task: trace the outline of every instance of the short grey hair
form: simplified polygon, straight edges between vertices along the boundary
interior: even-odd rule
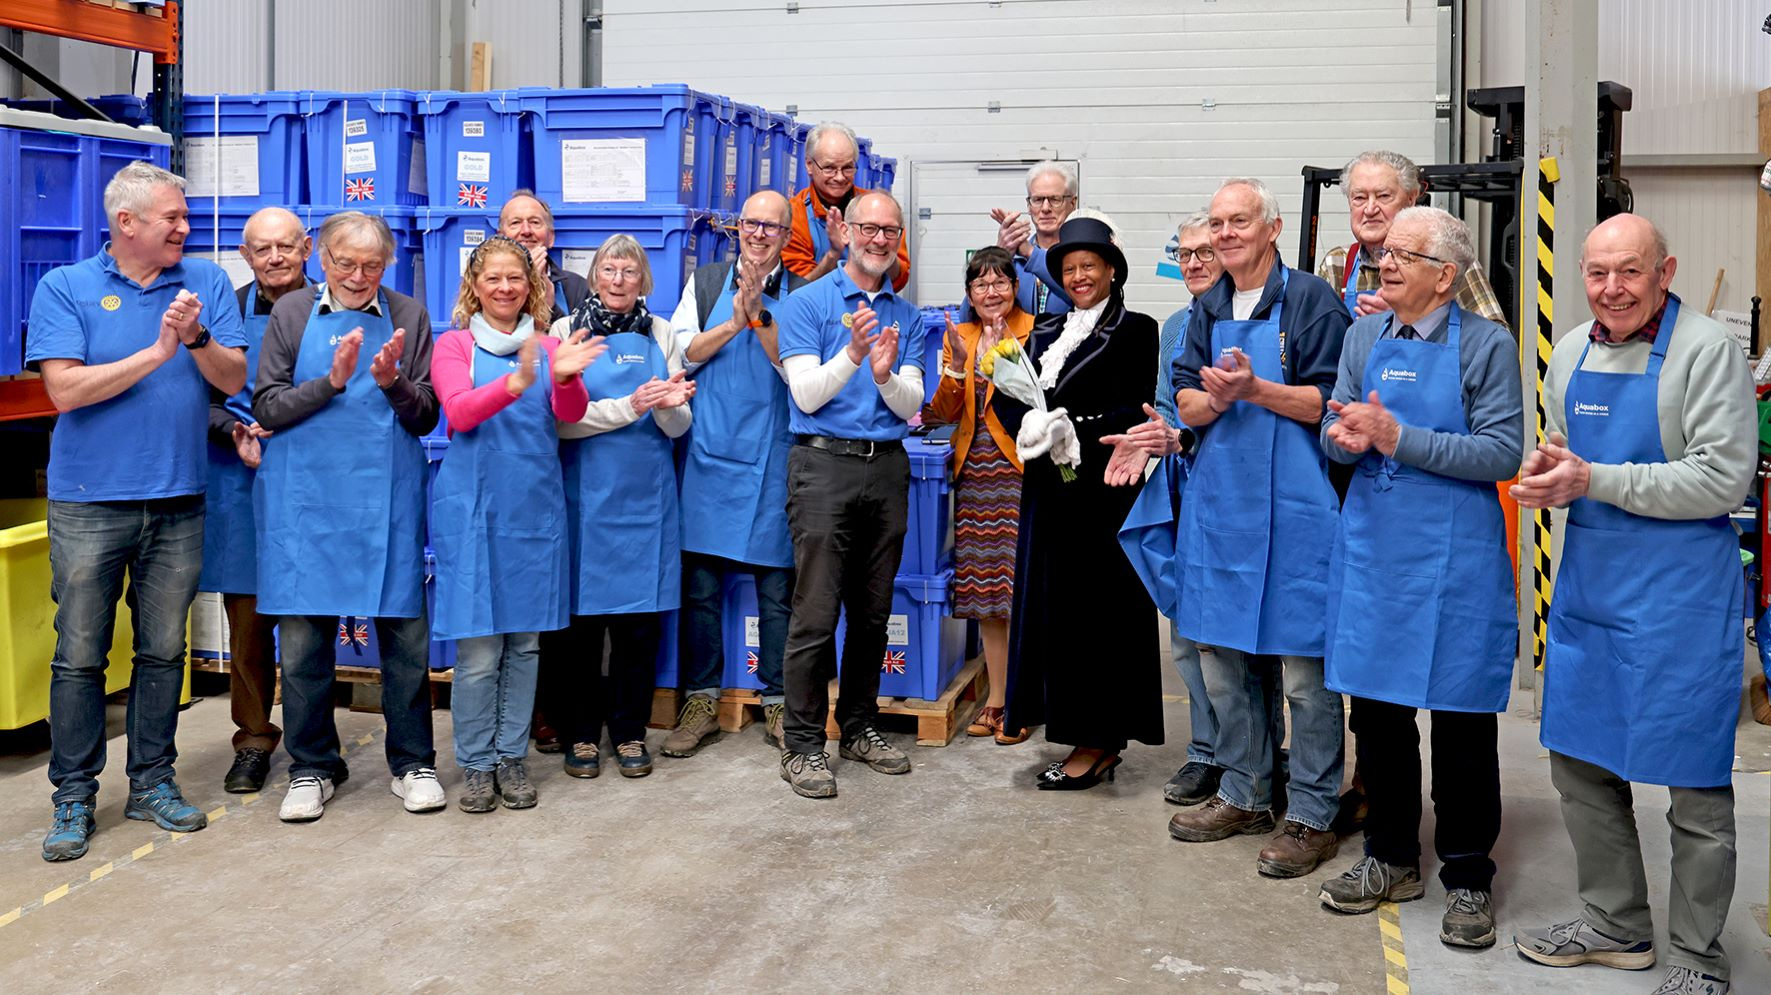
[[[898,201],[896,197],[887,191],[875,189],[868,192],[866,196],[883,196],[891,201],[898,215],[900,226],[905,225],[905,217],[902,203]],[[843,220],[852,224],[858,222],[859,206],[864,198],[859,196],[851,199],[844,211]]]
[[[384,261],[391,261],[395,255],[396,242],[387,223],[382,217],[355,210],[337,212],[329,217],[321,224],[317,241],[329,254],[340,241],[361,239],[366,236],[374,241],[381,250]]]
[[[1368,150],[1348,162],[1341,172],[1339,180],[1343,190],[1350,197],[1350,181],[1353,168],[1363,165],[1379,165],[1391,168],[1395,173],[1404,194],[1411,202],[1419,197],[1422,188],[1419,167],[1410,159],[1396,152],[1385,150]]]
[[[823,121],[814,126],[809,133],[806,140],[806,148],[809,156],[811,150],[817,148],[822,139],[830,134],[835,133],[842,135],[848,142],[858,158],[860,153],[858,140],[854,131],[846,125],[835,121]]]
[[[1473,236],[1467,225],[1459,218],[1439,208],[1422,205],[1404,208],[1396,214],[1392,222],[1392,232],[1397,224],[1420,222],[1425,226],[1425,253],[1454,264],[1459,277],[1466,272],[1476,263],[1476,250]]]
[[[1257,196],[1260,203],[1263,223],[1272,224],[1280,218],[1280,207],[1276,196],[1262,180],[1252,177],[1231,177],[1220,183],[1219,192],[1229,187],[1239,185],[1249,187]]]
[[[1072,163],[1055,160],[1046,160],[1037,163],[1029,168],[1026,177],[1026,186],[1030,190],[1035,180],[1044,175],[1056,175],[1064,181],[1066,196],[1075,197],[1079,195],[1078,177],[1075,167]]]
[[[156,188],[170,185],[183,192],[187,182],[183,177],[145,161],[136,160],[119,169],[107,183],[102,197],[107,222],[114,221],[120,212],[125,211],[138,215],[146,211],[151,204]]]
[[[606,260],[616,259],[635,263],[640,272],[640,296],[650,295],[655,288],[648,255],[638,241],[630,235],[619,232],[605,240],[596,250],[591,261],[589,276],[594,288],[596,272]]]
[[[1209,210],[1201,209],[1192,213],[1177,226],[1177,236],[1178,236],[1193,228],[1209,228]]]
[[[528,188],[516,188],[508,197],[500,209],[500,221],[502,225],[502,214],[516,198],[523,197],[536,201],[540,206],[550,231],[555,229],[555,221],[551,206],[532,189]]]

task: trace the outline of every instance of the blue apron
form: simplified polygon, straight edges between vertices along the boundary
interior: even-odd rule
[[[789,428],[789,396],[786,385],[758,342],[754,330],[742,329],[693,374],[698,390],[693,402],[694,427],[690,433],[681,484],[682,550],[720,557],[741,563],[784,568],[795,564],[787,519],[787,457],[795,439]],[[708,316],[707,327],[715,327],[731,318],[734,289],[731,276]],[[777,298],[763,297],[764,307],[777,308]]]
[[[231,442],[224,446],[210,440],[208,444],[208,465],[202,570],[198,590],[251,596],[257,592],[256,561],[256,537],[252,501],[255,471],[245,466]],[[225,401],[225,407],[236,420],[248,425],[257,421],[250,412],[259,354],[270,315],[257,313],[258,287],[255,281],[247,289],[247,313],[242,317],[247,344],[245,387]],[[270,441],[261,440],[261,453]]]
[[[1744,649],[1743,583],[1737,539],[1725,516],[1706,520],[1670,520],[1639,516],[1588,497],[1571,504],[1549,618],[1541,741],[1548,749],[1595,764],[1626,780],[1682,787],[1713,787],[1730,784]],[[1589,340],[1569,381],[1566,400],[1569,449],[1593,463],[1665,463],[1657,409],[1659,372],[1676,325],[1679,298],[1670,297],[1644,374],[1582,371]]]
[[[807,229],[813,244],[814,263],[821,258],[829,251],[830,243],[826,229],[824,216],[816,212],[813,193],[809,187],[801,197],[807,219]],[[849,256],[846,247],[838,263],[845,262]]]
[[[680,528],[673,444],[648,412],[630,425],[614,431],[561,442],[571,563],[571,615],[586,615],[669,611],[680,607]],[[607,352],[585,371],[584,378],[591,402],[627,396],[652,377],[668,378],[667,363],[647,324],[645,332],[618,333],[606,337]]]
[[[1311,428],[1247,401],[1235,403],[1207,429],[1181,509],[1178,629],[1182,636],[1207,645],[1235,648],[1246,653],[1321,657],[1324,652],[1326,581],[1338,507],[1317,437]],[[1248,355],[1255,376],[1284,383],[1284,335],[1279,324],[1290,270],[1282,267],[1282,292],[1266,321],[1225,319],[1213,324],[1211,357],[1217,359],[1236,347]]]
[[[1346,271],[1343,286],[1343,302],[1350,315],[1356,319],[1360,317],[1357,312],[1359,292],[1357,286],[1361,266],[1358,260],[1361,246],[1356,242],[1348,251]]]
[[[266,453],[253,490],[258,542],[259,613],[267,615],[331,615],[365,617],[419,618],[424,616],[425,456],[419,440],[404,429],[369,372],[373,355],[393,337],[386,290],[377,291],[381,314],[348,310],[318,313],[324,288],[316,288],[315,304],[304,330],[291,381],[297,385],[328,375],[337,341],[360,325],[364,335],[357,367],[343,392],[300,423],[278,431]]]
[[[551,364],[543,349],[533,386],[508,406],[469,431],[456,433],[437,476],[430,515],[431,537],[437,559],[433,638],[444,640],[564,628],[567,621],[568,569],[564,494],[552,397]],[[472,383],[491,384],[517,367],[517,354],[498,356],[476,346],[472,354]]]
[[[1189,475],[1188,461],[1177,453],[1161,458],[1146,480],[1118,533],[1119,544],[1160,612],[1172,619],[1177,616],[1179,588],[1177,555],[1178,543],[1179,506]],[[1182,352],[1185,342],[1184,335],[1175,341],[1174,354]],[[1162,357],[1166,370],[1175,356]]]
[[[1506,707],[1517,638],[1514,590],[1503,518],[1494,484],[1439,475],[1369,451],[1360,460],[1341,514],[1329,572],[1327,625],[1326,684],[1333,691],[1419,708],[1498,713]],[[1381,337],[1373,343],[1362,377],[1401,424],[1434,432],[1468,435],[1460,367],[1461,309],[1450,305],[1445,344]]]

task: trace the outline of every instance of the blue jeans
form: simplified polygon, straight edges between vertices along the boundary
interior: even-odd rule
[[[687,693],[703,693],[717,698],[721,687],[724,657],[722,583],[726,574],[744,572],[754,576],[758,609],[757,679],[764,685],[762,696],[766,705],[783,702],[782,665],[791,605],[794,575],[792,569],[749,565],[721,558],[689,553],[683,556],[685,637],[680,687]]]
[[[1218,766],[1215,746],[1218,735],[1218,722],[1204,678],[1197,646],[1194,642],[1181,636],[1177,627],[1171,622],[1171,648],[1174,665],[1186,688],[1189,701],[1190,725],[1190,738],[1187,755],[1188,761]]]
[[[1225,769],[1218,796],[1237,808],[1256,812],[1271,808],[1275,762],[1284,731],[1274,695],[1273,669],[1282,669],[1284,693],[1290,706],[1292,730],[1289,763],[1287,818],[1318,830],[1328,830],[1338,811],[1344,760],[1343,700],[1340,694],[1325,689],[1323,658],[1252,656],[1231,648],[1202,646],[1200,656],[1203,673],[1219,723],[1217,762]]]
[[[339,620],[336,616],[278,616],[283,696],[284,745],[291,758],[290,777],[310,774],[342,782],[348,771],[340,753],[333,705],[336,661],[335,642]],[[429,686],[429,629],[425,618],[378,618],[373,620],[381,656],[381,701],[386,727],[385,748],[389,772],[396,778],[421,767],[434,768],[435,759]]]
[[[492,771],[500,759],[526,757],[539,668],[539,633],[523,632],[458,639],[451,703],[457,766],[464,770]]]
[[[48,502],[47,526],[57,641],[51,664],[50,700],[51,756],[48,770],[55,804],[96,798],[98,776],[105,764],[105,673],[113,637],[117,599],[124,595],[133,613],[133,672],[127,698],[127,772],[132,791],[144,791],[174,777],[175,737],[185,663],[187,619],[201,572],[205,499],[203,494],[138,502]]]

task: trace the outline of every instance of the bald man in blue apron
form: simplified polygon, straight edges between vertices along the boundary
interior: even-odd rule
[[[1595,322],[1569,330],[1554,347],[1544,395],[1552,437],[1528,457],[1513,494],[1523,508],[1569,508],[1548,623],[1541,734],[1574,852],[1581,913],[1569,921],[1515,934],[1521,956],[1557,968],[1590,962],[1635,971],[1656,963],[1646,876],[1633,812],[1632,781],[1667,786],[1673,869],[1668,907],[1669,972],[1655,995],[1721,995],[1729,990],[1730,963],[1719,942],[1734,891],[1736,838],[1731,777],[1744,655],[1743,582],[1735,533],[1727,520],[1750,488],[1758,459],[1753,381],[1743,354],[1725,328],[1669,293],[1676,265],[1661,234],[1647,219],[1625,213],[1598,225],[1585,242],[1581,268]]]

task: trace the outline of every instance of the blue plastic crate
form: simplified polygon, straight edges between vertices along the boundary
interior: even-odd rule
[[[721,213],[698,219],[690,234],[688,253],[693,259],[696,266],[724,260],[732,257],[737,238],[736,215]]]
[[[894,578],[893,603],[887,626],[887,646],[881,662],[880,696],[902,697],[937,700],[965,662],[966,621],[949,616],[953,572],[949,569],[932,576],[901,574]],[[846,619],[840,621],[836,636],[840,668],[846,663],[839,658],[846,630]]]
[[[438,640],[433,638],[430,642],[429,655],[429,665],[431,670],[442,670],[454,668],[457,655],[457,643],[453,640]],[[436,590],[436,558],[433,550],[427,547],[425,551],[425,583],[427,620],[434,618]]]
[[[649,310],[667,317],[674,310],[682,292],[684,275],[695,267],[699,240],[690,237],[708,229],[709,214],[682,206],[636,206],[628,208],[555,208],[555,257],[565,269],[587,275],[592,252],[609,237],[620,232],[633,236],[646,251],[654,280],[653,292],[647,299]],[[417,212],[424,245],[426,302],[434,317],[447,317],[459,292],[462,269],[472,248],[497,231],[496,212],[428,208]]]
[[[875,155],[872,162],[872,184],[874,188],[890,192],[894,186],[898,165],[898,160],[894,158]]]
[[[430,519],[429,510],[433,504],[435,487],[443,460],[449,447],[450,441],[445,435],[446,430],[439,421],[439,430],[434,434],[421,439],[427,462],[427,474],[425,491],[426,531],[427,541],[430,536]]]
[[[117,124],[71,121],[36,112],[0,108],[0,204],[0,376],[22,373],[24,346],[32,296],[41,277],[55,267],[76,263],[97,253],[109,231],[102,204],[102,191],[112,174],[132,160],[143,159],[164,167],[169,163],[170,140],[158,132],[142,132]]]
[[[527,131],[520,90],[502,90],[477,93],[450,91],[427,92],[420,97],[419,110],[423,120],[429,188],[433,205],[497,211],[516,189],[535,186],[534,146]]]
[[[910,575],[932,575],[951,567],[954,538],[952,493],[947,470],[953,448],[946,437],[928,436],[907,439],[905,445],[910,461],[911,475],[908,510],[908,528],[904,542],[900,573]]]
[[[809,140],[813,125],[808,123],[792,121],[790,131],[793,144],[790,151],[788,184],[787,191],[789,196],[809,184],[808,160],[811,151]]]
[[[871,189],[875,186],[872,163],[873,157],[872,149],[874,144],[871,139],[858,136],[856,142],[858,149],[854,184],[857,188],[866,189]]]
[[[940,382],[942,367],[942,357],[946,336],[945,311],[950,310],[954,312],[956,322],[962,321],[962,310],[956,305],[947,308],[925,307],[921,308],[924,336],[924,369],[925,405],[931,402]]]
[[[755,115],[760,109],[720,98],[716,133],[716,142],[711,163],[714,179],[710,186],[708,207],[716,211],[736,212],[748,194],[743,168],[748,162],[746,147],[754,143]]]
[[[305,95],[294,90],[251,94],[186,95],[183,106],[187,196],[194,208],[199,200],[221,206],[296,205],[307,201],[306,123],[303,118]]]
[[[775,190],[790,196],[793,191],[788,185],[787,161],[792,144],[790,133],[793,123],[791,119],[759,108],[746,108],[750,112],[753,128],[753,139],[741,152],[740,170],[749,195],[764,190]],[[738,206],[742,208],[742,199]]]
[[[359,207],[382,206],[421,206],[429,203],[425,144],[418,109],[419,93],[391,89],[359,93],[316,91],[303,94],[302,106],[305,115],[306,167],[309,200],[316,203]]]
[[[722,687],[761,691],[764,686],[758,677],[758,655],[760,651],[759,616],[754,579],[749,573],[728,574],[722,595]]]
[[[579,89],[524,88],[518,91],[522,110],[529,115],[537,194],[557,209],[562,206],[600,203],[669,204],[704,208],[710,205],[714,147],[725,100],[678,84],[643,87]],[[637,152],[637,161],[628,157],[630,150]]]
[[[114,123],[135,127],[152,124],[152,109],[146,99],[132,94],[120,94],[84,98],[87,102],[107,116]],[[0,100],[0,104],[17,109],[46,113],[65,118],[81,118],[80,114],[67,101],[44,99],[9,99]]]

